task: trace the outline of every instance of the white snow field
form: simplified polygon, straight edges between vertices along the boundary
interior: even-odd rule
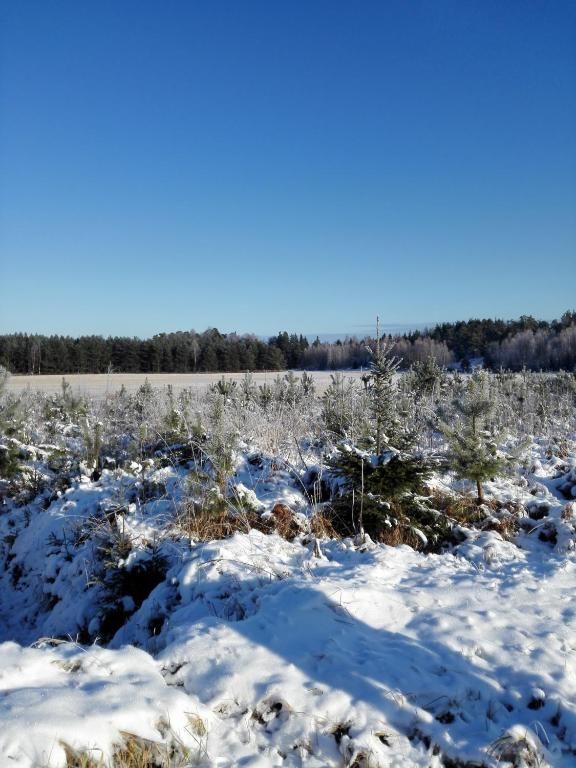
[[[152,387],[163,388],[169,385],[176,391],[188,388],[203,390],[223,379],[240,382],[246,373],[198,373],[178,374],[156,373],[144,374],[113,373],[109,374],[79,374],[55,375],[25,375],[11,376],[8,382],[8,389],[16,394],[27,390],[52,394],[60,392],[63,378],[69,383],[74,393],[99,399],[124,387],[127,392],[134,392],[148,380]],[[266,372],[258,371],[250,374],[255,384],[272,383],[278,376],[282,376],[287,372],[281,371],[272,371]],[[331,381],[331,371],[309,371],[318,390],[322,392]],[[355,380],[362,376],[364,372],[357,370],[344,371],[346,377]]]
[[[487,484],[489,496],[547,512],[512,543],[493,531],[462,529],[462,543],[447,554],[421,554],[407,547],[324,539],[318,549],[305,533],[290,541],[254,530],[204,544],[168,535],[167,522],[183,485],[179,467],[104,470],[97,482],[83,476],[55,496],[2,511],[0,531],[5,568],[0,582],[0,765],[18,768],[107,765],[123,744],[149,750],[149,766],[356,766],[574,766],[576,762],[576,610],[574,588],[576,572],[574,503],[562,500],[556,489],[557,464],[535,442],[531,449],[534,471],[521,482],[505,480]],[[109,532],[129,542],[128,573],[160,553],[169,563],[168,571],[142,601],[127,595],[120,600],[128,618],[103,648],[97,638],[106,631],[106,582],[97,563],[113,567]],[[267,461],[258,470],[241,450],[234,461],[237,495],[266,511],[278,500],[302,511],[307,503],[290,475]],[[555,542],[538,539],[538,528],[555,526]],[[148,491],[155,486],[165,490],[159,498]]]

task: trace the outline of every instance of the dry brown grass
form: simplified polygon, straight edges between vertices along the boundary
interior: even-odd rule
[[[576,518],[576,502],[572,501],[565,504],[561,512],[561,520],[565,522],[574,521]]]
[[[189,500],[181,508],[176,521],[176,530],[195,541],[207,541],[227,538],[238,532],[247,533],[252,529],[268,534],[275,533],[289,541],[306,532],[319,539],[334,539],[354,535],[351,510],[342,499],[320,507],[311,515],[308,527],[304,531],[293,510],[283,503],[276,504],[269,515],[262,516],[258,512],[248,509],[239,510],[223,499],[220,505],[204,505]],[[445,493],[435,490],[425,499],[433,510],[437,510],[449,520],[464,525],[474,525],[497,531],[505,538],[513,538],[518,531],[518,510],[503,508],[495,501],[489,501],[480,509],[472,496]],[[422,539],[413,529],[423,527],[421,522],[411,519],[409,510],[403,510],[403,501],[391,500],[387,506],[387,513],[375,526],[368,516],[365,520],[365,527],[374,540],[395,547],[404,544],[416,549],[422,549]]]
[[[101,754],[97,754],[100,750],[79,751],[64,742],[60,743],[65,752],[66,768],[107,768]]]
[[[203,542],[218,539],[223,539],[231,536],[237,532],[248,532],[253,525],[253,513],[236,513],[227,508],[224,504],[217,507],[200,505],[189,500],[180,509],[175,524],[177,531],[183,533],[190,539]]]
[[[121,732],[123,741],[114,747],[112,756],[110,760],[105,760],[97,749],[79,751],[64,742],[60,742],[65,752],[66,762],[66,768],[184,768],[190,764],[193,757],[190,750],[184,746],[180,740],[175,738],[166,743],[158,742],[140,737],[134,734],[126,732]],[[204,730],[202,738],[206,737]]]
[[[286,540],[291,541],[302,531],[296,520],[295,514],[292,509],[286,505],[278,502],[271,510],[272,524],[276,533]]]
[[[497,518],[492,518],[487,524],[482,526],[483,530],[492,530],[498,532],[505,540],[512,540],[518,533],[520,529],[518,518],[510,513],[505,513]]]
[[[317,509],[310,518],[309,522],[311,534],[320,539],[337,539],[341,537],[334,525],[330,514],[322,509]]]
[[[186,713],[188,722],[186,730],[196,744],[191,748],[187,747],[173,730],[167,720],[161,718],[155,726],[164,741],[158,741],[147,739],[130,732],[120,731],[121,741],[114,745],[111,759],[105,759],[101,749],[78,750],[64,742],[60,742],[65,752],[66,768],[186,768],[203,762],[207,755],[207,744],[208,730],[203,718],[193,713]]]
[[[439,489],[433,489],[428,499],[430,503],[431,507],[441,512],[453,520],[461,524],[469,524],[477,522],[485,518],[485,514],[478,506],[476,497],[465,494],[454,494],[440,491]],[[496,503],[490,500],[484,503],[487,507],[497,509]]]
[[[512,540],[519,532],[519,518],[525,514],[524,509],[518,504],[509,502],[504,505],[495,499],[486,500],[480,508],[477,504],[476,499],[468,495],[449,494],[434,489],[429,500],[433,507],[461,525],[478,527],[484,530],[494,530],[507,540]]]
[[[393,500],[389,504],[389,524],[385,525],[381,527],[376,538],[381,543],[394,547],[403,545],[407,545],[415,549],[420,549],[423,541],[414,532],[412,523],[403,510],[399,502]]]
[[[378,541],[389,546],[395,547],[403,545],[407,545],[417,550],[421,543],[421,539],[415,535],[410,526],[401,522],[397,522],[389,527],[382,529],[378,537]]]
[[[207,507],[189,500],[180,509],[175,522],[175,531],[195,541],[208,541],[227,538],[238,532],[247,534],[252,528],[268,535],[274,533],[289,541],[305,531],[300,524],[293,510],[285,504],[279,503],[273,507],[270,514],[263,517],[258,512],[246,509],[238,510],[234,507],[224,504],[219,507]],[[318,538],[341,538],[340,534],[334,524],[332,515],[324,510],[317,510],[310,518],[308,531]]]
[[[170,757],[167,751],[169,748],[162,744],[142,738],[130,733],[121,733],[124,740],[122,744],[115,747],[112,760],[112,768],[171,768],[171,764]]]

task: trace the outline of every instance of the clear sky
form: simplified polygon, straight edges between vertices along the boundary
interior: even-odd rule
[[[475,317],[513,318],[525,313],[549,320],[576,306],[576,2],[572,0],[159,0],[3,0],[0,19],[0,331],[147,336],[160,331],[217,328],[226,332],[344,333],[367,327],[378,312],[384,324],[426,323]]]

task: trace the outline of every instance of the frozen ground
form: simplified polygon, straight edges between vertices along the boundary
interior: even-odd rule
[[[241,381],[245,373],[232,373],[166,374],[162,373],[140,374],[71,374],[64,377],[71,386],[74,393],[96,398],[102,398],[107,394],[117,392],[123,385],[128,392],[135,392],[147,379],[153,387],[161,388],[171,385],[175,391],[187,388],[204,389],[222,379]],[[48,394],[55,394],[61,392],[62,375],[34,375],[32,376],[12,376],[8,382],[8,390],[17,393],[27,390],[38,391]],[[255,372],[250,375],[256,384],[271,383],[279,376],[283,376],[286,372]],[[322,392],[331,381],[329,371],[313,371],[309,372],[313,377],[318,391]],[[363,374],[359,371],[347,371],[344,376],[356,379]]]
[[[0,584],[0,764],[17,768],[80,765],[78,752],[107,761],[126,744],[150,753],[150,766],[291,767],[478,766],[574,766],[576,762],[576,607],[574,603],[576,509],[558,493],[559,476],[576,478],[573,458],[560,462],[534,443],[529,474],[488,484],[488,496],[515,507],[521,533],[509,541],[493,530],[461,529],[462,542],[449,553],[434,555],[367,542],[360,547],[351,540],[322,540],[318,551],[305,533],[290,541],[253,530],[217,542],[196,543],[170,528],[182,489],[180,468],[106,470],[96,482],[84,476],[58,494],[21,506],[5,506],[0,521],[3,568]],[[237,496],[266,514],[278,500],[305,514],[307,504],[292,476],[266,461],[257,469],[241,451],[235,457]],[[135,573],[155,556],[163,558],[169,568],[143,597],[136,580],[122,597],[109,573]]]

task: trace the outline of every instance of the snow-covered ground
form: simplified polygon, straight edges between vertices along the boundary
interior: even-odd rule
[[[560,495],[558,483],[576,482],[573,459],[558,460],[533,443],[530,467],[522,476],[487,484],[488,497],[514,508],[520,532],[506,541],[496,530],[460,528],[461,543],[444,554],[422,554],[407,547],[324,539],[318,545],[305,530],[292,541],[248,528],[226,539],[203,543],[189,540],[175,514],[185,492],[183,468],[134,465],[127,470],[105,470],[98,481],[79,476],[69,487],[46,492],[19,506],[8,499],[0,516],[0,553],[5,566],[0,581],[0,765],[20,768],[77,765],[120,762],[123,749],[147,754],[149,766],[344,766],[362,768],[381,766],[574,766],[576,762],[576,606],[574,602],[576,507]],[[234,463],[237,500],[266,515],[279,501],[304,518],[307,503],[292,473],[240,450]],[[47,447],[36,454],[38,471],[48,471]]]
[[[69,374],[64,377],[71,387],[74,393],[101,399],[123,387],[129,392],[136,392],[147,380],[154,387],[162,388],[170,386],[176,391],[189,388],[204,390],[222,379],[240,382],[246,373],[196,373],[178,374],[156,373],[143,374],[111,373],[109,374]],[[20,393],[28,390],[52,394],[61,392],[63,376],[59,375],[20,375],[11,377],[7,388],[14,393]],[[255,384],[272,383],[279,376],[283,376],[285,372],[271,371],[265,372],[257,371],[250,374]],[[310,371],[318,391],[323,391],[331,381],[331,371]],[[359,370],[345,371],[345,377],[356,380],[364,374]]]

